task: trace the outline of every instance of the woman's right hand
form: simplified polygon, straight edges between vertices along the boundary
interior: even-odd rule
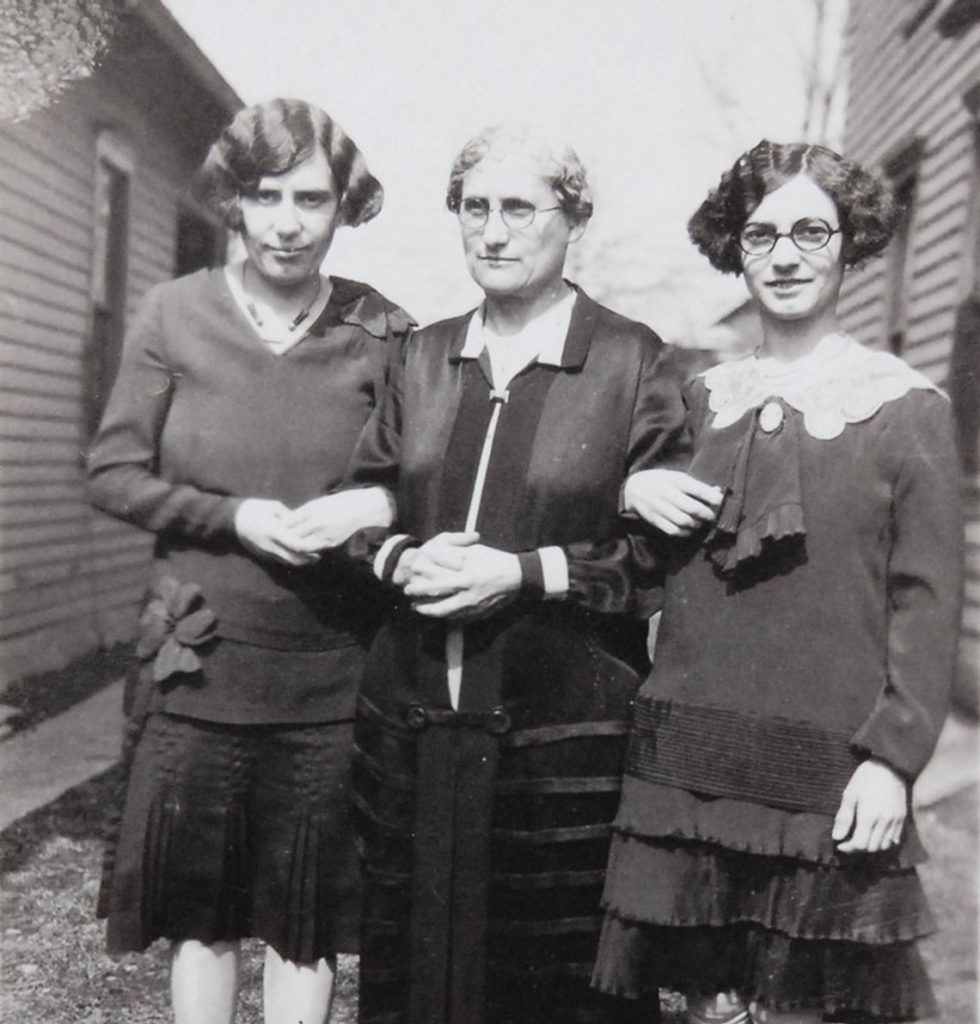
[[[724,496],[723,489],[705,483],[681,471],[662,469],[640,470],[628,477],[624,489],[625,512],[634,512],[656,528],[671,536],[685,537],[704,525],[714,522]]]
[[[303,550],[303,542],[285,522],[292,511],[280,501],[252,498],[242,501],[235,512],[234,525],[239,539],[246,548],[257,556],[294,566],[303,566],[316,563],[320,555]]]
[[[374,527],[390,528],[396,512],[394,497],[384,488],[376,486],[342,491],[310,500],[298,508],[291,510],[284,524],[296,537],[302,551],[316,552],[341,546],[358,530]]]

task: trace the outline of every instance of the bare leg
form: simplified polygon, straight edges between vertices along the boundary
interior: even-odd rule
[[[335,966],[334,961],[323,958],[311,964],[302,964],[282,959],[271,947],[267,947],[264,968],[264,1014],[265,1024],[326,1024],[329,1015],[333,990]]]
[[[237,942],[220,942],[209,945],[196,940],[185,940],[174,945],[171,972],[171,989],[175,1024],[233,1024],[238,994],[239,947]]]

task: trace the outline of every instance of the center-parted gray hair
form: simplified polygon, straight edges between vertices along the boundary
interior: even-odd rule
[[[383,205],[383,186],[370,174],[360,150],[338,124],[320,108],[301,100],[280,98],[260,103],[239,111],[212,146],[198,176],[198,190],[205,202],[218,212],[227,226],[236,230],[242,226],[240,198],[256,188],[261,178],[285,173],[314,154],[318,146],[324,153],[332,173],[340,204],[340,224],[355,226],[372,219]]]
[[[573,223],[585,223],[593,213],[592,195],[585,168],[575,150],[566,143],[553,141],[537,130],[528,125],[495,125],[484,129],[468,141],[454,161],[450,175],[446,198],[447,207],[453,212],[458,212],[462,196],[463,181],[467,173],[488,156],[500,156],[512,154],[525,155],[540,163],[543,177],[554,191],[559,206]]]

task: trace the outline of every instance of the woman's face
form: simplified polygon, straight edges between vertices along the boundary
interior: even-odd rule
[[[760,255],[742,254],[743,273],[750,293],[759,301],[763,313],[782,320],[803,320],[834,309],[843,277],[842,240],[839,215],[834,201],[805,174],[800,174],[766,195],[749,217],[745,228],[774,229],[779,235],[771,252]],[[789,235],[795,224],[817,218],[837,231],[825,246],[814,251],[801,250]]]
[[[538,163],[530,155],[510,154],[498,158],[491,154],[469,171],[463,180],[461,203],[483,204],[491,211],[484,226],[472,228],[461,225],[463,246],[469,273],[489,297],[518,297],[531,299],[560,284],[568,245],[582,235],[585,226],[572,224],[558,205],[558,199],[550,185],[542,176]],[[537,210],[530,225],[517,228],[508,226],[501,217],[500,208],[514,209],[520,203]]]
[[[315,154],[282,174],[262,177],[254,193],[241,196],[242,227],[241,232],[251,267],[271,286],[288,290],[308,281],[316,274],[330,246],[340,216],[340,205],[331,170],[324,153],[318,147]]]

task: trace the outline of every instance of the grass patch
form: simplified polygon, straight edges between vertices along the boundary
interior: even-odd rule
[[[0,872],[2,876],[0,1019],[7,1021],[42,1021],[46,1024],[164,1024],[169,1021],[168,948],[160,942],[145,953],[110,958],[103,950],[103,924],[94,917],[100,867],[105,808],[111,804],[120,779],[116,768],[63,795],[58,801],[15,823],[0,835]],[[941,929],[923,945],[942,1009],[942,1021],[957,1024],[976,1022],[977,923],[976,912],[977,788],[973,787],[919,814],[920,829],[933,857],[922,871]],[[245,943],[239,1024],[261,1024],[261,943]],[[342,957],[332,1024],[354,1024],[356,1017],[356,958]],[[664,1024],[681,1024],[679,999],[670,997]]]
[[[111,803],[121,779],[117,767],[64,794],[58,801],[13,824],[0,835],[0,872],[2,876],[2,924],[0,928],[0,1020],[42,1021],[46,1024],[168,1024],[171,1020],[169,1005],[169,945],[158,942],[145,953],[110,957],[104,950],[104,924],[94,916],[99,883],[105,811]],[[258,942],[244,943],[239,1024],[261,1024],[262,945]],[[356,1020],[356,957],[341,957],[332,1024],[353,1024]]]

